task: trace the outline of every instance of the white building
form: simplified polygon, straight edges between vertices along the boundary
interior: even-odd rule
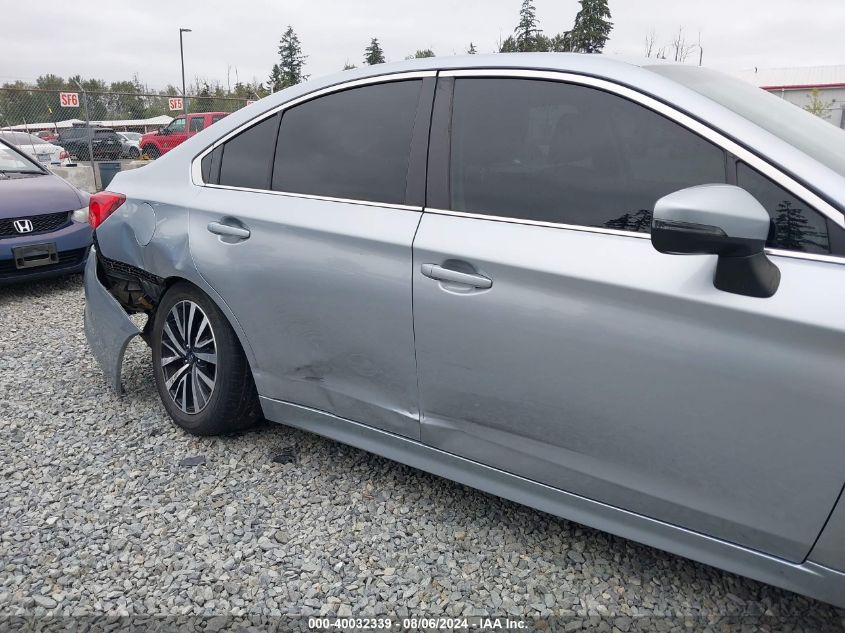
[[[758,68],[737,72],[736,76],[783,98],[803,108],[811,102],[811,93],[814,89],[818,90],[820,100],[825,106],[824,115],[827,120],[838,127],[845,128],[845,65],[784,68]]]

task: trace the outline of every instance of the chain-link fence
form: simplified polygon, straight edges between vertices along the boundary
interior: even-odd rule
[[[91,166],[95,189],[99,189],[102,181],[96,162],[151,160],[157,158],[202,129],[252,101],[244,98],[198,95],[185,98],[170,94],[70,91],[2,87],[0,91],[0,138],[14,145],[41,163],[55,168],[72,165]]]

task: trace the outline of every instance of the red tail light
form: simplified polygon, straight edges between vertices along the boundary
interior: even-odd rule
[[[123,194],[105,191],[92,195],[89,200],[89,207],[88,220],[91,227],[95,229],[117,209],[123,204],[126,198]]]

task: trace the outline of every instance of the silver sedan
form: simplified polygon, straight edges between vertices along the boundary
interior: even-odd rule
[[[98,247],[86,270],[86,330],[92,351],[117,391],[126,343],[139,332],[152,347],[154,382],[173,421],[191,433],[209,435],[245,428],[261,417],[312,431],[560,516],[845,607],[845,500],[837,503],[845,482],[845,299],[845,133],[772,95],[712,71],[650,60],[635,64],[591,55],[519,54],[426,59],[360,69],[291,87],[234,113],[143,169],[120,173],[89,205]],[[139,311],[149,316],[142,333],[127,316]]]

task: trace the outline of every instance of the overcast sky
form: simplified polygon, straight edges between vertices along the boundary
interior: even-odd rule
[[[0,4],[0,83],[19,79],[31,81],[40,74],[81,75],[110,81],[130,78],[134,72],[153,89],[180,83],[178,27],[194,29],[184,37],[187,82],[197,77],[225,82],[229,79],[265,81],[277,56],[278,39],[289,23],[295,28],[308,58],[305,72],[315,77],[341,70],[346,61],[360,65],[364,49],[371,37],[378,37],[389,61],[401,60],[419,48],[432,48],[439,56],[465,52],[471,40],[481,52],[493,52],[500,37],[510,35],[517,21],[521,0],[267,0],[196,0],[192,2],[97,0],[79,2],[3,0]],[[845,0],[609,0],[614,28],[605,53],[643,55],[645,35],[654,28],[659,43],[668,43],[681,25],[690,40],[701,38],[705,65],[728,70],[770,67],[845,64]],[[575,0],[535,0],[542,29],[549,35],[570,28],[580,3]]]

